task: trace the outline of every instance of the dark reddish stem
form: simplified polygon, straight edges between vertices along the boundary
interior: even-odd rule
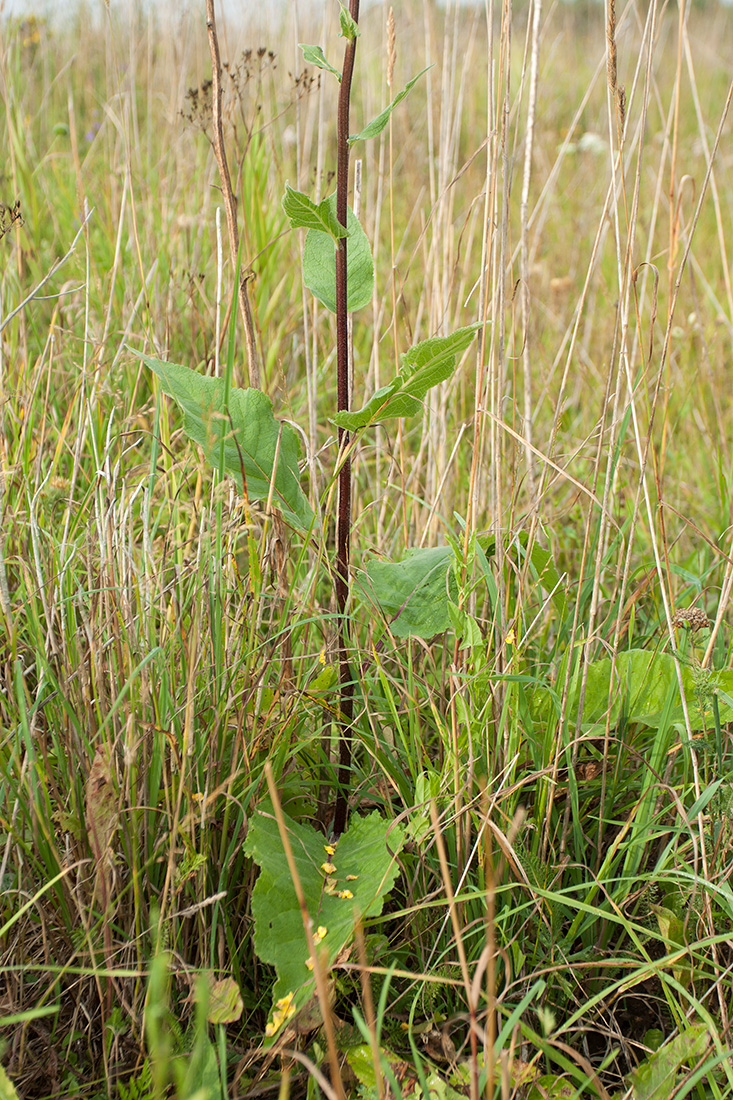
[[[349,433],[339,428],[339,456],[342,461],[338,483],[338,509],[336,539],[336,591],[338,618],[338,642],[340,689],[340,722],[338,782],[334,814],[334,832],[339,836],[346,827],[350,782],[354,681],[348,657],[348,630],[347,607],[349,595],[349,567],[351,520],[351,460],[345,455],[349,445]],[[349,116],[351,87],[357,39],[353,37],[346,45],[338,105],[337,188],[336,196],[338,220],[343,226],[347,225],[349,169]],[[339,239],[336,250],[336,311],[338,411],[349,411],[349,359],[347,313],[347,237]],[[354,22],[358,24],[359,0],[350,0],[349,11]]]

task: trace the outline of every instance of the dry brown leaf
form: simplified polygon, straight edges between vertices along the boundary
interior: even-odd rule
[[[86,784],[86,822],[90,847],[94,857],[97,876],[95,895],[99,884],[106,885],[106,871],[111,849],[111,844],[118,826],[118,813],[117,796],[113,787],[109,756],[106,746],[99,746],[96,752]],[[109,900],[104,889],[105,903]]]

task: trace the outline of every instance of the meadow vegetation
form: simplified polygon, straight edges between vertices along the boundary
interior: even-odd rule
[[[342,712],[334,548],[338,468],[335,318],[302,283],[304,239],[283,208],[286,183],[318,202],[335,191],[337,77],[305,61],[297,43],[317,44],[340,72],[339,5],[285,9],[280,26],[221,24],[223,133],[238,209],[240,256],[231,257],[213,143],[211,64],[202,1],[196,14],[81,6],[66,23],[0,18],[0,1098],[324,1096],[644,1099],[733,1096],[733,684],[730,600],[733,578],[731,415],[733,170],[730,15],[712,4],[494,5],[474,8],[411,0],[361,11],[350,128],[361,131],[419,71],[428,68],[376,137],[353,146],[350,200],[372,249],[375,290],[352,318],[352,407],[357,410],[395,377],[413,345],[477,325],[443,381],[423,394],[413,415],[361,427],[352,438],[351,589],[346,637],[353,683],[348,829],[332,836]],[[161,364],[181,364],[234,390],[250,383],[236,284],[245,277],[261,388],[273,404],[277,455],[295,454],[298,512],[283,506],[274,473],[256,493],[241,456],[197,445]]]

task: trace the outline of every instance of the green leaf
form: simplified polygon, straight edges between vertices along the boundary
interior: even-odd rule
[[[396,379],[375,393],[363,408],[356,412],[340,412],[331,418],[336,425],[349,431],[355,431],[392,417],[410,416],[418,412],[429,389],[447,380],[456,369],[457,361],[469,346],[481,325],[480,321],[460,329],[444,337],[431,337],[411,347],[401,358],[401,369]]]
[[[398,104],[404,100],[420,77],[432,66],[428,66],[409,81],[388,106],[360,132],[348,138],[350,146],[358,141],[373,138],[383,131],[392,112]]]
[[[453,631],[457,638],[461,639],[460,650],[472,650],[483,645],[483,637],[479,626],[474,617],[469,614],[452,601],[448,599],[448,609]]]
[[[578,1090],[565,1079],[552,1074],[547,1074],[540,1076],[530,1090],[528,1100],[573,1100],[578,1094]]]
[[[631,1073],[630,1077],[633,1087],[633,1100],[667,1100],[675,1090],[676,1078],[679,1071],[686,1062],[697,1061],[704,1053],[710,1041],[706,1024],[698,1024],[686,1030],[670,1042],[664,1045]]]
[[[374,281],[374,267],[368,238],[350,207],[347,214],[347,309],[351,313],[371,303]],[[303,258],[303,276],[306,287],[332,312],[336,313],[336,271],[334,242],[331,235],[312,228],[306,235]],[[329,205],[335,219],[336,199],[335,194],[326,199],[320,206]]]
[[[551,599],[557,613],[559,622],[562,623],[567,613],[567,600],[561,577],[555,565],[551,552],[543,548],[535,542],[530,553],[530,562],[537,575],[537,581],[548,593],[552,593]]]
[[[399,871],[394,857],[403,844],[403,831],[373,813],[367,817],[355,818],[335,846],[335,852],[327,851],[323,835],[308,825],[286,819],[291,846],[318,946],[328,968],[353,937],[356,920],[378,915]],[[252,895],[252,912],[255,922],[254,947],[261,960],[274,966],[278,975],[273,991],[273,1003],[280,1006],[280,1018],[273,1014],[273,1023],[282,1022],[308,1002],[315,989],[314,974],[308,966],[309,953],[301,913],[277,824],[271,811],[264,810],[253,816],[245,843],[245,851],[262,868]]]
[[[304,228],[312,229],[329,234],[335,240],[349,235],[347,230],[338,220],[334,206],[327,199],[316,205],[305,193],[294,190],[286,182],[285,193],[282,202],[282,207],[291,224],[292,229]]]
[[[218,468],[222,440],[225,472],[233,478],[242,492],[242,465],[245,472],[249,500],[268,500],[273,479],[272,502],[293,526],[307,531],[313,523],[313,513],[300,486],[298,439],[293,428],[275,420],[270,400],[260,390],[231,388],[229,395],[228,414],[224,403],[225,379],[205,377],[187,367],[162,361],[135,352],[158,377],[164,391],[176,400],[184,413],[184,429],[192,441],[202,447],[209,463]]]
[[[321,46],[310,45],[299,43],[299,47],[303,53],[304,59],[307,63],[329,72],[336,76],[337,80],[341,83],[341,73],[330,64],[326,59]]]
[[[401,562],[370,561],[365,568],[369,583],[367,592],[379,605],[386,617],[390,620],[389,627],[394,637],[403,638],[414,636],[428,639],[451,629],[449,598],[455,603],[458,597],[458,588],[452,568],[454,556],[450,546],[409,550]]]
[[[210,992],[207,1013],[208,1022],[214,1024],[224,1024],[234,1022],[240,1019],[244,1007],[239,986],[232,977],[218,980],[214,982]]]
[[[684,931],[684,924],[682,918],[673,911],[665,907],[657,905],[651,905],[651,909],[656,915],[661,935],[666,939],[680,946],[685,946]]]
[[[681,724],[684,720],[673,656],[669,653],[664,653],[635,649],[617,655],[611,718],[612,725],[617,722],[622,709],[628,721],[641,723],[653,727],[659,725],[668,695],[671,691],[676,702],[671,711],[670,721]],[[605,720],[611,680],[611,658],[605,658],[591,664],[588,671],[583,722],[591,724]],[[693,668],[683,666],[682,675],[691,727],[693,731],[712,727],[712,715],[701,714],[695,692],[695,677]],[[714,686],[728,693],[733,692],[733,669],[715,673]],[[723,722],[733,721],[733,707],[726,703],[720,706],[720,717]],[[577,705],[577,688],[573,705]]]
[[[350,41],[360,36],[360,32],[357,24],[354,20],[349,11],[341,3],[340,10],[340,36]]]
[[[7,1075],[4,1068],[0,1064],[0,1100],[20,1100],[17,1091]]]
[[[367,1044],[362,1044],[349,1048],[346,1052],[346,1061],[360,1084],[369,1090],[376,1090],[377,1084],[377,1076],[371,1047]],[[380,1053],[386,1057],[384,1049],[380,1047]]]
[[[651,905],[651,909],[655,913],[661,934],[663,938],[681,947],[685,947],[684,922],[682,917],[669,908],[657,905]],[[681,959],[677,959],[672,968],[673,977],[686,989],[691,981],[692,973],[689,956],[685,956]]]
[[[353,412],[340,412],[331,418],[336,425],[352,432],[380,422],[387,418],[389,414],[385,412],[390,400],[400,388],[399,377],[377,391],[361,410]]]
[[[648,1030],[645,1034],[643,1039],[644,1045],[648,1047],[655,1053],[664,1043],[665,1036],[662,1030],[656,1028]]]
[[[190,1100],[219,1100],[221,1093],[221,1080],[215,1046],[206,1036],[197,1036],[197,1041],[183,1073],[180,1066],[185,1065],[184,1058],[179,1059],[179,1084],[178,1095]]]

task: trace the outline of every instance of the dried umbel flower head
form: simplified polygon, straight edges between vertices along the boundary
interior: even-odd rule
[[[705,612],[698,608],[692,607],[678,610],[675,615],[673,621],[673,626],[677,627],[688,626],[694,633],[704,628],[709,628],[711,624]]]
[[[13,204],[7,206],[0,202],[0,239],[9,231],[13,224],[17,223],[21,226],[24,224],[20,207],[20,199]]]

